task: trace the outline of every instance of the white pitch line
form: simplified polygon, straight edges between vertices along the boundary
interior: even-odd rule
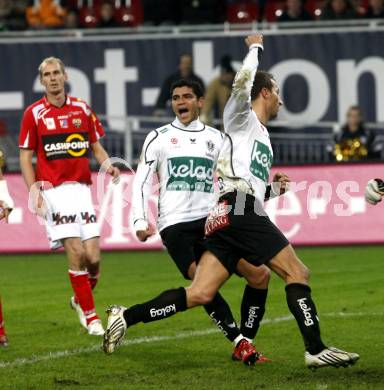
[[[78,355],[84,353],[89,353],[101,350],[100,342],[99,344],[81,348],[70,350],[51,352],[45,355],[37,356],[33,356],[29,358],[21,358],[10,361],[0,361],[0,369],[3,368],[16,367],[33,364],[45,361]],[[178,333],[171,336],[157,336],[137,338],[123,341],[122,346],[126,346],[146,343],[150,343],[195,337],[204,336],[220,332],[220,330],[216,328],[210,328],[204,330]],[[368,313],[358,312],[356,313],[338,312],[336,313],[324,313],[320,316],[327,317],[342,317],[365,316],[383,316],[384,313]],[[261,322],[262,325],[279,323],[282,322],[292,320],[293,316],[289,316],[279,317],[270,319],[266,319]]]

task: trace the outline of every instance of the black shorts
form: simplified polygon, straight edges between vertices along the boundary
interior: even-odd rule
[[[229,272],[231,274],[235,272],[238,261],[242,258],[255,266],[259,266],[266,263],[285,247],[290,243],[283,234],[271,221],[264,211],[262,211],[262,206],[257,204],[254,197],[245,193],[232,192],[221,197],[213,212],[208,217],[206,224],[206,236],[205,247],[216,256]],[[235,209],[236,197],[238,193],[243,201],[242,206]],[[227,205],[232,206],[230,211],[225,216],[223,211]]]
[[[191,279],[188,275],[188,270],[191,264],[198,261],[206,249],[204,246],[204,231],[206,218],[195,220],[195,221],[180,223],[170,226],[162,230],[160,233],[162,240],[172,258],[185,279]]]

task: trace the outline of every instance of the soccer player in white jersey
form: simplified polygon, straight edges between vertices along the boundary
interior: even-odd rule
[[[224,128],[226,132],[226,138],[218,160],[218,171],[221,196],[218,203],[208,217],[206,225],[206,246],[208,250],[203,255],[198,264],[195,277],[190,286],[166,291],[150,301],[127,308],[116,306],[111,307],[107,329],[104,340],[104,351],[111,353],[121,341],[127,328],[139,322],[147,322],[162,319],[181,311],[210,302],[222,285],[236,270],[241,258],[254,265],[266,264],[285,281],[288,307],[295,318],[305,343],[305,363],[307,367],[312,368],[327,366],[347,366],[355,363],[360,357],[356,354],[325,346],[321,340],[319,324],[316,309],[311,297],[311,291],[308,285],[309,271],[298,258],[289,242],[263,211],[263,200],[282,194],[285,190],[289,179],[284,173],[275,175],[272,185],[267,184],[273,155],[266,125],[269,120],[276,116],[282,103],[279,94],[278,86],[272,76],[265,72],[257,72],[259,57],[263,50],[263,38],[258,34],[245,38],[249,51],[235,79],[231,95],[224,112]]]
[[[155,173],[160,185],[158,227],[163,242],[176,265],[185,279],[193,279],[196,268],[196,262],[204,252],[204,228],[207,215],[214,204],[214,173],[218,156],[222,146],[224,136],[222,132],[206,125],[199,120],[199,112],[204,102],[203,89],[196,81],[181,79],[171,85],[172,108],[176,116],[174,121],[149,133],[144,143],[140,161],[135,177],[133,188],[133,217],[136,234],[140,241],[144,241],[156,231],[148,222],[148,200],[152,190],[152,178]],[[204,306],[207,313],[228,339],[236,344],[232,355],[233,360],[243,360],[246,365],[269,360],[257,351],[251,342],[255,336],[264,313],[269,279],[269,270],[265,266],[257,268],[243,260],[239,270],[246,277],[248,284],[245,289],[241,307],[242,315],[240,330],[237,325],[227,303],[218,292],[212,301]]]
[[[6,222],[8,222],[8,218],[10,213],[14,207],[14,203],[8,189],[7,183],[2,173],[2,168],[4,164],[4,154],[2,150],[0,150],[0,220],[5,219]],[[4,319],[2,310],[2,306],[1,297],[0,298],[0,347],[8,347],[8,339],[6,335],[4,323]]]
[[[43,60],[39,68],[40,81],[45,89],[45,96],[28,107],[24,113],[19,138],[21,168],[26,185],[32,195],[35,211],[45,218],[47,233],[51,248],[56,249],[63,246],[67,254],[69,266],[69,276],[74,294],[70,301],[71,307],[77,311],[80,322],[91,335],[103,335],[104,331],[100,320],[96,312],[92,290],[96,285],[99,276],[100,250],[99,240],[100,232],[92,202],[90,189],[91,175],[89,164],[91,151],[99,164],[105,166],[116,182],[119,176],[119,170],[110,163],[108,155],[98,139],[104,135],[104,131],[96,115],[83,100],[67,95],[65,91],[65,83],[68,77],[63,62],[54,56]],[[36,172],[32,165],[33,154],[37,155]]]

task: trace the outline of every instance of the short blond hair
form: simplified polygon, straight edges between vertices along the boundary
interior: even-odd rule
[[[63,74],[65,73],[65,66],[62,60],[58,58],[52,56],[44,59],[39,66],[38,69],[40,77],[41,79],[43,75],[43,68],[44,68],[46,64],[58,63]]]

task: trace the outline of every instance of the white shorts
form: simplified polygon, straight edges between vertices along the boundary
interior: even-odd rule
[[[88,185],[79,183],[68,183],[43,191],[43,195],[46,207],[47,207],[46,224],[47,235],[49,240],[51,249],[59,249],[63,244],[61,239],[72,237],[78,237],[83,241],[91,238],[100,236],[100,231],[99,226],[96,220],[96,216],[92,202],[91,192]]]

